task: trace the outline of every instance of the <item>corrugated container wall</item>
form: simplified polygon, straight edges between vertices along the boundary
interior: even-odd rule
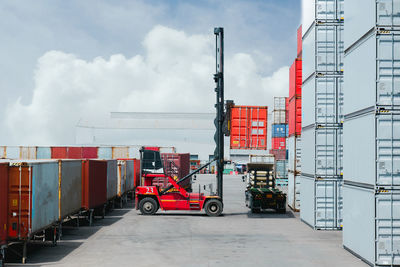
[[[301,24],[297,31],[297,58],[301,59],[302,57],[302,26]]]
[[[124,159],[129,157],[129,147],[112,147],[112,158],[115,159]]]
[[[107,160],[107,199],[110,200],[117,196],[117,186],[118,182],[117,173],[117,160]]]
[[[132,160],[126,160],[126,191],[129,192],[133,190],[134,188],[134,178],[135,180],[134,174],[134,161]]]
[[[275,160],[285,160],[286,158],[286,150],[276,149],[270,149],[269,151],[269,155],[270,154],[275,156]]]
[[[286,138],[284,137],[280,138],[278,137],[275,137],[271,138],[271,141],[272,149],[283,150],[285,150],[285,154],[286,152]]]
[[[49,147],[37,147],[36,158],[39,159],[49,159],[53,158],[50,156],[52,155],[51,148]]]
[[[302,60],[300,59],[295,59],[289,70],[289,101],[294,97],[301,97],[302,74]]]
[[[51,158],[54,159],[66,159],[68,158],[67,153],[67,147],[51,147]]]
[[[82,157],[82,148],[80,147],[67,147],[67,158],[70,159],[81,159]]]
[[[99,160],[83,160],[82,163],[82,208],[87,209],[92,209],[97,208],[103,205],[107,202],[107,161]]]
[[[20,147],[14,146],[7,146],[6,149],[6,158],[11,159],[19,159],[20,157]]]
[[[126,190],[126,161],[122,160],[118,160],[117,163],[117,177],[118,181],[117,186],[117,196],[120,197],[125,194]]]
[[[0,159],[2,159],[6,158],[6,147],[4,146],[0,146]]]
[[[268,107],[254,106],[233,106],[231,113],[231,124],[230,147],[232,149],[250,149],[267,150],[267,129]]]
[[[287,125],[285,124],[273,124],[272,127],[272,137],[285,137],[287,136],[286,131]]]
[[[301,98],[293,97],[289,102],[289,106],[288,110],[289,120],[288,127],[289,125],[288,135],[291,136],[295,135],[297,136],[301,135],[302,121],[302,102]]]
[[[114,158],[112,156],[112,147],[99,147],[98,150],[98,159],[107,160]]]
[[[82,147],[82,158],[85,159],[94,159],[98,158],[98,148],[96,147]]]
[[[37,154],[36,152],[37,148],[35,146],[31,146],[25,147],[26,146],[21,146],[20,149],[20,154],[19,158],[22,159],[31,159],[29,160],[35,159],[37,158]]]
[[[59,178],[60,178],[59,199],[59,220],[64,219],[66,216],[75,214],[79,211],[81,207],[82,187],[82,162],[79,160],[59,160],[59,171],[61,171]]]
[[[0,163],[0,246],[6,243],[7,237],[7,233],[8,205],[8,188],[9,190],[8,183],[8,163]]]

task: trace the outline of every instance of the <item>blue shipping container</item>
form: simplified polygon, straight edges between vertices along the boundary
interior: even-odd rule
[[[287,123],[286,125],[286,137],[288,137],[289,133],[289,127]]]
[[[272,137],[275,137],[282,138],[286,137],[286,129],[287,125],[285,124],[273,124],[272,127]]]
[[[98,150],[98,159],[103,159],[105,160],[112,159],[112,148],[110,147],[99,147]]]
[[[36,158],[39,159],[51,159],[51,148],[49,147],[37,147]]]

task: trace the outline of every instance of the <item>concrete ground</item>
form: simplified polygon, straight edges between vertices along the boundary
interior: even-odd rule
[[[166,266],[293,266],[300,267],[325,266],[368,266],[342,248],[341,232],[333,231],[315,231],[300,221],[299,214],[289,211],[285,214],[277,214],[271,211],[260,214],[251,214],[244,204],[244,193],[245,185],[239,176],[226,176],[224,180],[224,215],[216,218],[208,217],[203,213],[177,212],[159,212],[154,216],[141,216],[129,203],[128,207],[110,212],[104,220],[96,220],[93,227],[65,227],[63,240],[55,247],[41,245],[29,245],[28,263],[24,266]],[[198,175],[197,180],[201,185],[215,179],[208,175]],[[8,266],[18,266],[18,263],[9,263]]]

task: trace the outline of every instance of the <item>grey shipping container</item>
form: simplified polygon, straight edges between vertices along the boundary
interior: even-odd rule
[[[277,160],[276,162],[275,160],[276,168],[276,178],[286,178],[288,177],[287,162],[286,160]]]
[[[303,83],[302,90],[302,125],[307,126],[315,123],[318,124],[327,124],[331,125],[343,123],[343,76],[327,75],[314,75],[307,80],[307,81]]]
[[[99,147],[98,150],[98,159],[108,160],[113,158],[112,155],[113,155],[112,152],[112,147]]]
[[[289,172],[288,175],[288,192],[287,196],[288,202],[288,206],[292,209],[296,211],[300,211],[300,181],[299,176],[295,175],[293,172]]]
[[[315,229],[334,230],[342,228],[342,210],[343,206],[342,193],[342,179],[333,179],[319,180],[301,175],[299,176],[301,192],[300,197],[301,206],[300,215],[300,219]]]
[[[346,49],[353,44],[373,28],[378,27],[400,27],[400,4],[398,0],[372,0],[368,1],[362,0],[346,0],[345,7],[346,7],[345,36],[345,43]]]
[[[302,132],[301,147],[301,165],[302,173],[310,175],[315,175],[315,177],[337,177],[342,175],[342,161],[343,153],[342,136],[343,130],[339,128],[316,128],[313,126],[308,128],[303,128]]]
[[[126,160],[126,191],[128,192],[133,190],[134,188],[134,161],[132,160]]]
[[[338,22],[343,20],[344,14],[344,0],[302,0],[302,9],[304,13],[302,19],[303,35],[315,21],[322,21],[332,23]]]
[[[51,159],[51,147],[37,147],[36,158],[39,159]]]
[[[345,184],[343,190],[344,205],[343,209],[343,243],[344,247],[374,266],[400,266],[400,191],[386,190],[375,192],[373,188],[364,188]]]
[[[108,160],[107,163],[107,198],[108,200],[112,199],[117,196],[118,192],[117,187],[118,182],[117,169],[118,168],[117,164],[117,160]]]
[[[60,201],[59,206],[59,220],[63,219],[67,216],[77,213],[81,209],[82,186],[82,164],[81,160],[59,160],[59,171],[61,171],[60,177],[59,200]]]
[[[315,72],[327,72],[335,74],[340,74],[343,70],[344,43],[342,38],[343,32],[343,25],[329,25],[323,24],[315,26],[315,23],[309,30],[303,38],[303,48],[302,61],[303,67],[302,71],[303,81],[304,81]]]
[[[11,159],[20,159],[20,147],[16,146],[7,146],[6,149],[6,158]]]
[[[300,145],[301,141],[301,137],[293,136],[291,136],[287,138],[288,159],[288,170],[292,172],[297,172],[301,171],[301,147]]]
[[[344,179],[362,184],[396,186],[400,186],[400,110],[394,111],[384,110],[380,113],[373,108],[354,117],[349,116],[345,118],[343,139],[344,151]]]
[[[345,94],[344,113],[347,115],[372,106],[384,106],[389,107],[395,105],[400,105],[400,32],[381,33],[373,30],[369,35],[365,36],[362,40],[346,52],[345,58],[346,72],[344,76],[345,88]]]

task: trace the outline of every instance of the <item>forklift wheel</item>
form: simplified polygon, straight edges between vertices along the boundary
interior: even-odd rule
[[[223,206],[220,200],[214,199],[210,199],[205,205],[205,211],[208,216],[216,217],[217,216],[221,215],[221,214],[223,210]]]
[[[147,197],[147,198],[142,199],[139,204],[139,208],[142,214],[145,215],[153,215],[157,212],[158,208],[158,205],[156,201],[152,198]]]

